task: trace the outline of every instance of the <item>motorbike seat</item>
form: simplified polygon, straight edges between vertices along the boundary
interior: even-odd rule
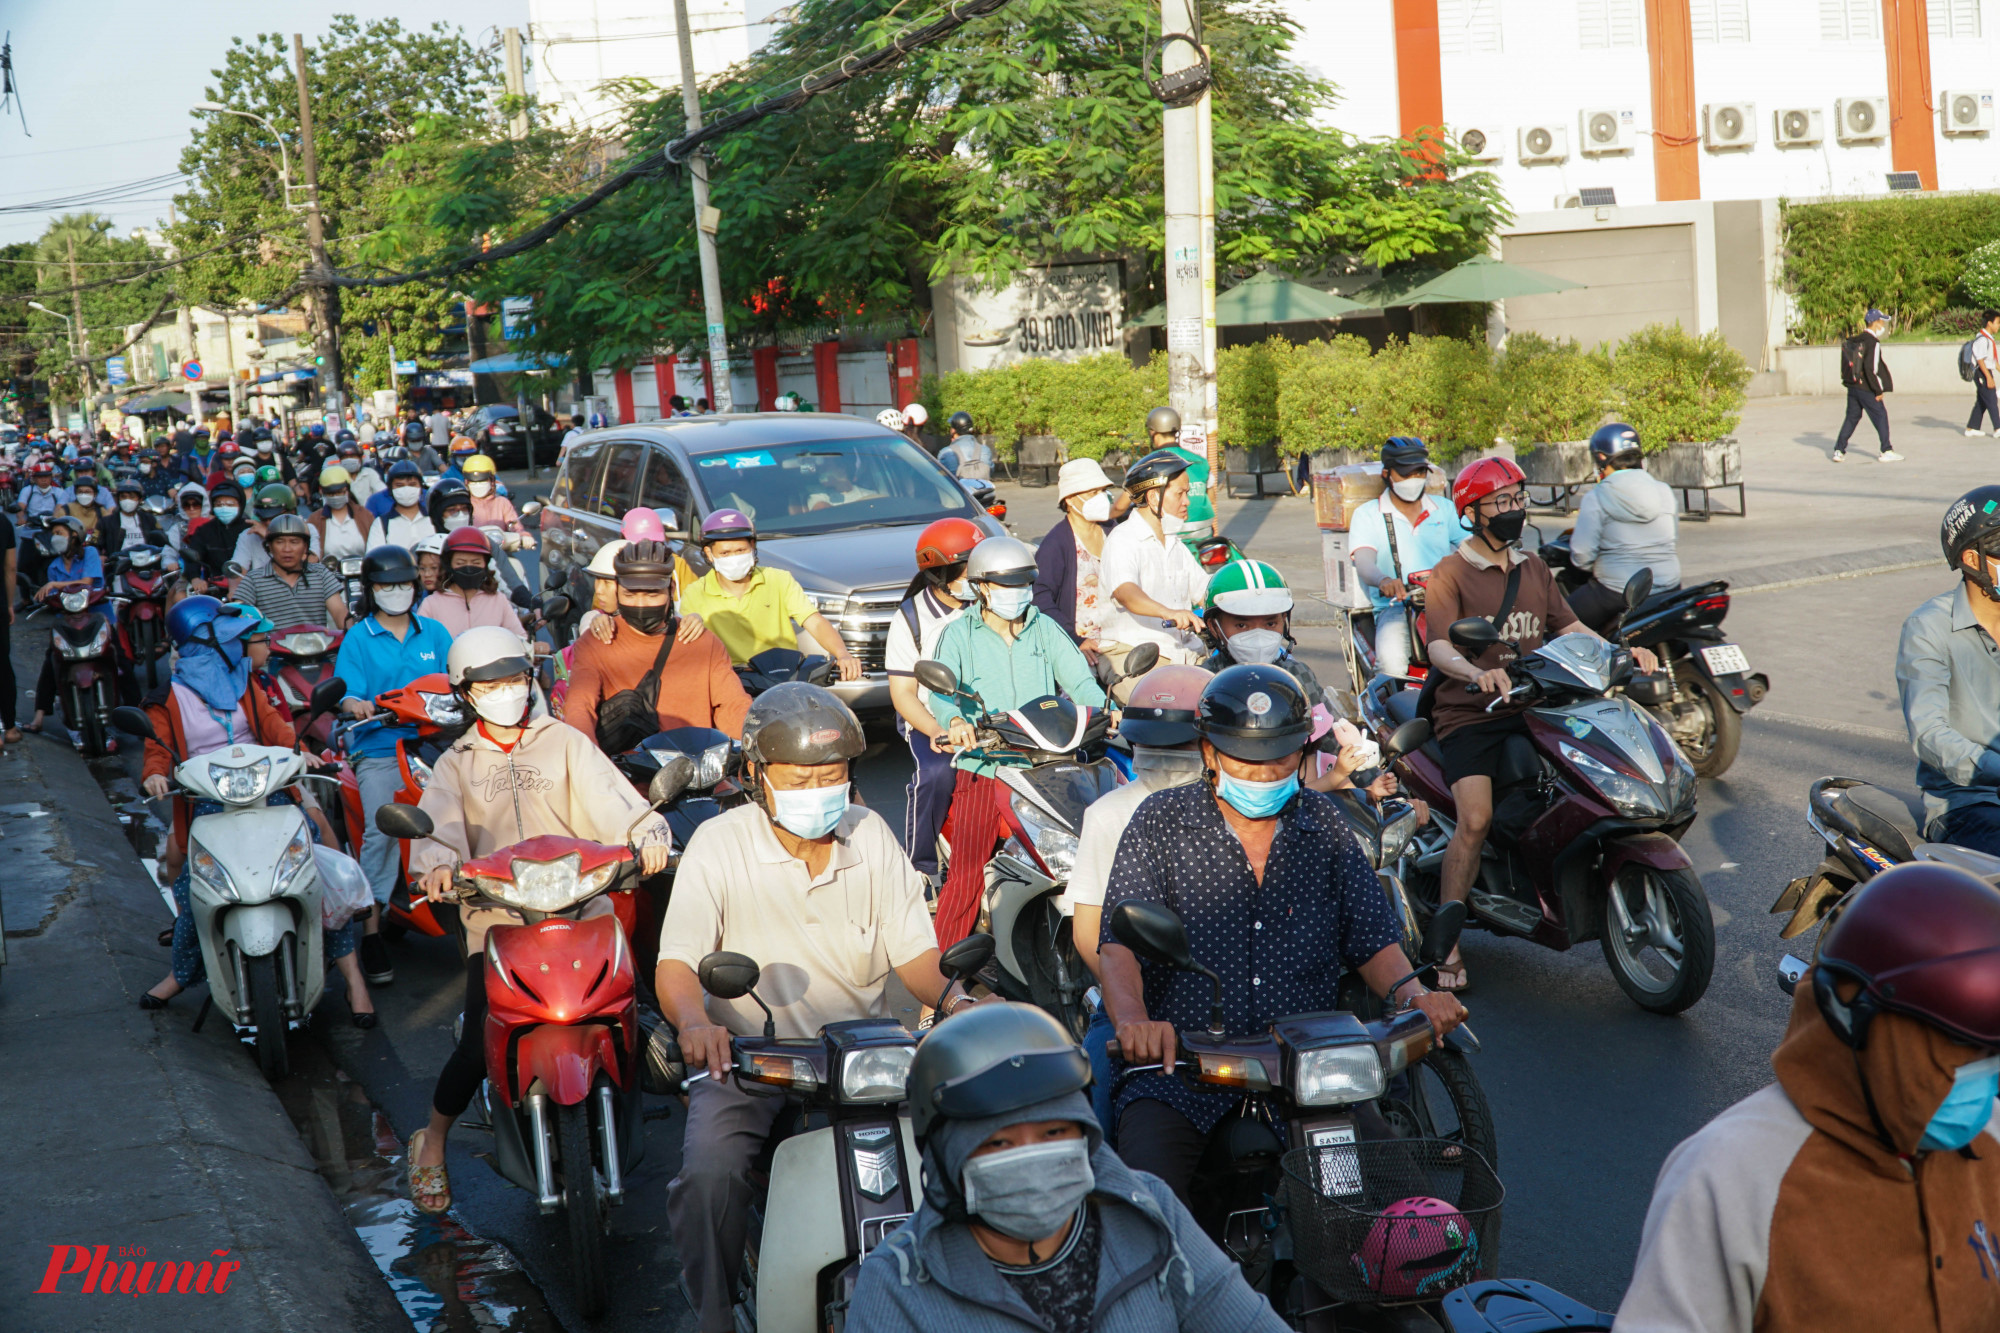
[[[1507,737],[1503,745],[1494,788],[1498,791],[1528,784],[1540,778],[1545,768],[1543,760],[1527,736],[1515,734]]]
[[[1809,798],[1811,809],[1828,829],[1847,834],[1899,863],[1914,859],[1914,847],[1923,838],[1905,803],[1892,793],[1857,779],[1823,779],[1812,786]]]
[[[1392,689],[1383,692],[1383,705],[1395,725],[1399,726],[1414,719],[1421,690],[1416,688]],[[1441,767],[1443,763],[1442,753],[1437,744],[1436,739],[1426,739],[1420,751]]]

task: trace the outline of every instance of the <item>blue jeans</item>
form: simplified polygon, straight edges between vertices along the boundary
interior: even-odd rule
[[[1863,414],[1867,415],[1879,437],[1881,451],[1885,453],[1891,451],[1889,421],[1881,396],[1858,386],[1849,386],[1847,390],[1848,400],[1846,414],[1835,444],[1836,452],[1844,453]]]
[[[1108,1142],[1114,1134],[1113,1093],[1114,1067],[1106,1048],[1115,1035],[1115,1029],[1101,1004],[1093,1013],[1082,1046],[1089,1060],[1093,1075],[1092,1098],[1093,1110]]]
[[[1949,810],[1942,820],[1940,841],[1969,848],[2000,857],[2000,805],[1976,804]]]
[[[377,808],[394,801],[403,784],[400,764],[394,754],[360,758],[353,761],[366,821],[359,862],[378,904],[386,904],[401,876],[400,842],[378,831],[373,816]]]

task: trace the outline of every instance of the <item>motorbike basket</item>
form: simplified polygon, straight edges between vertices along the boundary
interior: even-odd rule
[[[1293,1149],[1283,1157],[1279,1199],[1289,1214],[1297,1269],[1335,1300],[1375,1305],[1436,1300],[1452,1289],[1494,1273],[1504,1190],[1492,1168],[1478,1152],[1457,1141],[1414,1137]]]

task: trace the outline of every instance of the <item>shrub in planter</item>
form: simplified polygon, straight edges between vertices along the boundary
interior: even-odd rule
[[[1279,379],[1277,403],[1278,432],[1286,456],[1329,451],[1370,449],[1358,415],[1372,390],[1375,372],[1368,343],[1358,336],[1342,334],[1324,342],[1314,342],[1294,349],[1286,361],[1286,373]]]
[[[1220,349],[1218,353],[1219,436],[1226,447],[1255,450],[1279,438],[1278,398],[1280,382],[1286,373],[1294,348],[1287,340],[1274,336],[1260,343]]]
[[[1417,435],[1430,444],[1433,459],[1444,464],[1459,456],[1490,447],[1501,415],[1488,351],[1484,344],[1444,337],[1413,337],[1406,342],[1392,340],[1373,358],[1371,390],[1360,412],[1359,423],[1367,447],[1374,448],[1391,435]]]
[[[1499,434],[1525,448],[1538,444],[1585,439],[1601,421],[1612,397],[1611,370],[1608,359],[1600,353],[1585,352],[1574,340],[1556,341],[1531,333],[1513,333],[1495,363],[1493,378],[1504,409]]]
[[[1675,324],[1653,324],[1634,333],[1616,348],[1611,365],[1615,412],[1638,431],[1648,453],[1656,453],[1677,442],[1710,442],[1731,435],[1740,419],[1751,371],[1744,359],[1716,330],[1696,337]]]

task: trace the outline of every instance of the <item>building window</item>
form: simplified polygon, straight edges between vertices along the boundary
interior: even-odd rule
[[[1698,43],[1736,43],[1750,41],[1749,0],[1690,0],[1691,38]]]
[[[1643,45],[1643,31],[1639,0],[1579,0],[1579,45],[1586,49],[1598,49],[1636,47]]]
[[[1441,53],[1449,55],[1485,54],[1498,53],[1502,50],[1499,8],[1499,0],[1439,0],[1438,6]]]
[[[1880,38],[1879,25],[1880,7],[1879,0],[1820,0],[1822,39],[1826,41],[1871,41]]]
[[[1930,36],[1941,38],[1977,38],[1981,37],[1981,0],[1930,0],[1927,11]]]

